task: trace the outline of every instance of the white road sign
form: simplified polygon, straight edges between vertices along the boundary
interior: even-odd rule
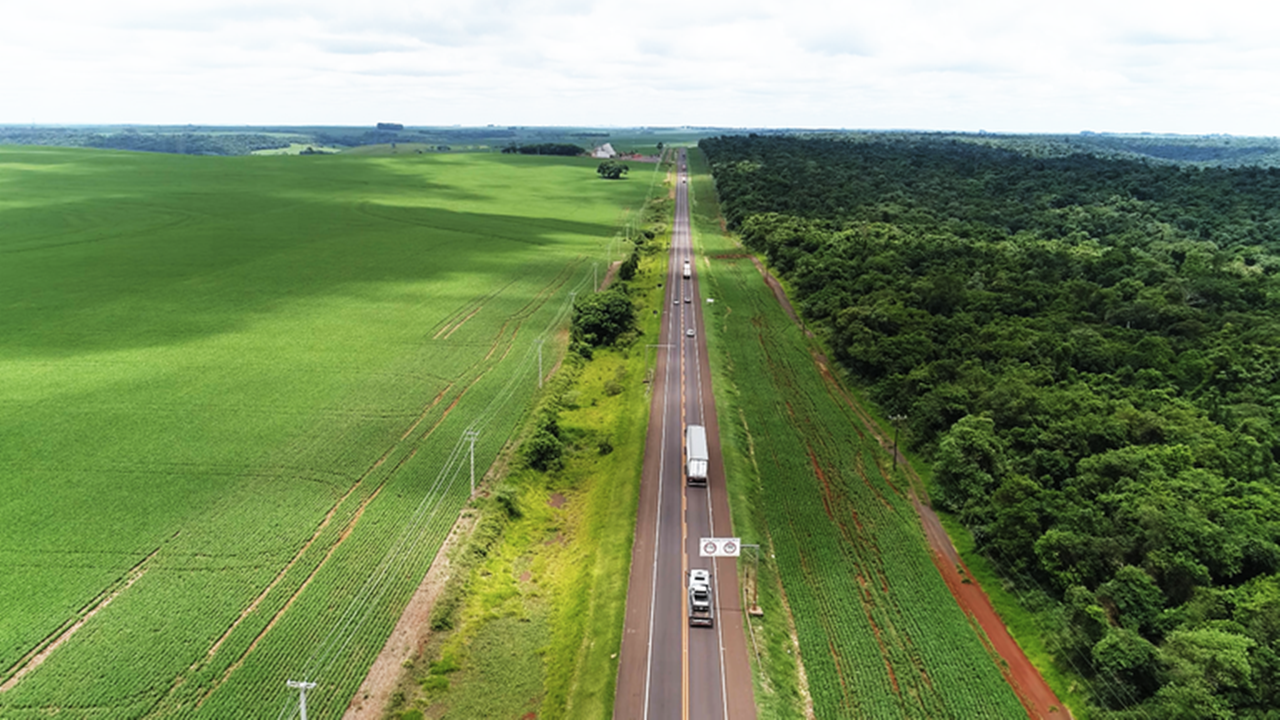
[[[739,557],[741,546],[740,538],[703,538],[699,540],[700,557]]]

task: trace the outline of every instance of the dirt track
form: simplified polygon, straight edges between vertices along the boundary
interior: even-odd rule
[[[392,633],[343,716],[343,720],[377,720],[383,717],[384,709],[404,674],[403,663],[421,653],[430,635],[429,618],[435,602],[449,577],[450,566],[448,555],[453,544],[468,535],[475,520],[464,513],[458,520],[438,552],[423,581],[415,592]]]

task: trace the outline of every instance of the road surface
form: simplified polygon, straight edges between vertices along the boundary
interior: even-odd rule
[[[676,208],[660,336],[656,346],[656,366],[652,388],[652,402],[641,487],[614,714],[616,720],[752,720],[756,717],[736,564],[732,558],[714,560],[698,557],[699,538],[732,536],[724,473],[702,321],[702,305],[689,229],[688,176],[684,150],[677,158]],[[712,572],[715,621],[713,628],[689,627],[686,601],[688,569],[705,568]],[[710,466],[707,487],[686,486],[684,468],[684,430],[687,425],[704,425],[707,429]],[[682,277],[685,260],[691,261],[692,278]]]

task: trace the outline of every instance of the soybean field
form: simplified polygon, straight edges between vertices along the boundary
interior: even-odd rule
[[[716,389],[737,412],[738,426],[722,424],[722,432],[739,434],[757,478],[732,478],[728,481],[750,485],[750,502],[760,509],[775,557],[765,561],[775,565],[792,618],[816,718],[1014,718],[1027,716],[978,629],[957,605],[933,561],[903,475],[894,471],[889,454],[867,433],[836,378],[814,359],[811,342],[783,311],[749,255],[719,230],[712,182],[700,151],[690,154],[695,174],[695,239],[705,263],[699,270],[709,297],[707,320],[713,359],[733,387]],[[751,623],[786,623],[775,615]]]
[[[469,496],[472,442],[477,478],[493,463],[537,393],[541,341],[546,372],[562,350],[574,293],[591,292],[595,269],[625,255],[624,232],[651,185],[644,171],[620,182],[601,181],[589,159],[496,155],[200,157],[53,148],[0,148],[0,661],[0,717],[201,718],[296,716],[298,695],[285,681],[315,682],[307,700],[312,717],[339,717]]]

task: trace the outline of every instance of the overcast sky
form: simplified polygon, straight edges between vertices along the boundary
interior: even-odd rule
[[[607,0],[419,0],[408,2],[345,0],[28,0],[7,4],[0,16],[0,123],[279,124],[554,125],[898,128],[1042,132],[1111,131],[1280,135],[1280,46],[1275,5],[1258,0],[1201,1],[1079,0],[1051,3],[1022,0],[846,0],[657,0],[642,3]]]

